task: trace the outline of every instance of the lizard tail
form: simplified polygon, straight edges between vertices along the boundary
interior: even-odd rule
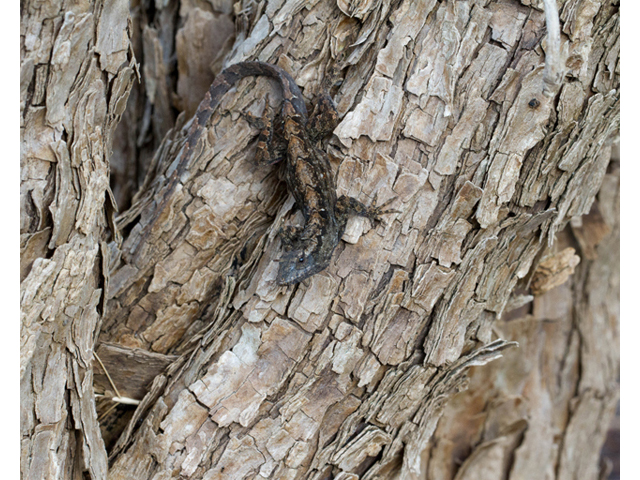
[[[306,107],[300,90],[292,77],[284,70],[277,66],[261,62],[242,62],[230,66],[218,75],[209,89],[208,95],[201,103],[197,111],[209,109],[215,110],[223,96],[241,79],[250,76],[265,76],[277,80],[282,90],[284,102],[290,102],[294,108],[295,112],[301,115],[306,119],[307,115]]]

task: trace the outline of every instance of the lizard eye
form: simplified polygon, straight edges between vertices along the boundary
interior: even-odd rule
[[[298,259],[299,262],[302,263],[303,263],[305,259],[304,256],[300,256]]]

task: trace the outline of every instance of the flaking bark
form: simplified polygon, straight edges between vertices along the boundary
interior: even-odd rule
[[[106,230],[113,221],[114,206],[109,188],[109,156],[114,130],[124,110],[134,74],[128,35],[128,2],[116,0],[107,2],[82,2],[69,6],[59,2],[26,1],[21,8],[21,338],[20,360],[21,392],[21,471],[23,479],[80,478],[84,473],[93,479],[105,479],[107,475],[107,457],[97,420],[93,386],[93,350],[105,304],[107,271]]]
[[[141,402],[110,454],[109,478],[363,478],[599,478],[598,451],[618,397],[617,297],[618,174],[610,147],[619,127],[619,8],[616,1],[560,0],[560,71],[544,69],[549,49],[542,1],[284,2],[238,10],[236,41],[224,64],[253,59],[276,63],[290,72],[310,100],[317,93],[327,71],[339,61],[345,78],[334,94],[343,119],[325,148],[335,157],[338,191],[367,203],[397,196],[396,213],[380,226],[354,218],[328,269],[293,289],[274,285],[280,246],[276,233],[293,209],[275,170],[251,162],[255,133],[239,112],[261,113],[267,91],[275,104],[279,94],[266,79],[245,79],[225,98],[167,209],[155,211],[184,140],[190,117],[185,114],[159,144],[142,186],[117,221],[124,240],[97,248],[107,223],[97,221],[93,238],[70,219],[73,202],[54,203],[62,212],[32,230],[23,254],[78,230],[91,253],[105,265],[76,280],[95,302],[93,320],[82,324],[88,332],[80,358],[52,342],[50,360],[26,356],[23,389],[57,365],[66,365],[89,391],[92,341],[99,333],[108,368],[118,368],[114,353],[123,348],[122,359],[146,359],[164,373],[139,377],[144,389],[115,375],[115,386]],[[192,112],[210,77],[202,67],[223,58],[208,51],[217,40],[191,41],[208,25],[224,25],[228,4],[213,12],[185,3],[179,13],[184,20],[176,48],[187,55],[178,61],[177,98],[166,81],[176,7],[172,2],[157,12],[162,28],[143,27],[145,88],[136,94],[154,98],[142,129],[159,139],[173,120],[170,104]],[[23,345],[33,336],[24,324],[45,325],[52,340],[69,328],[45,319],[65,313],[72,302],[61,296],[47,308],[23,293]],[[82,457],[92,476],[105,478],[104,450],[99,441],[92,397],[82,390],[84,428],[91,433]],[[45,438],[24,427],[42,421],[41,404],[23,403],[23,470]],[[34,273],[72,254],[57,247],[49,259],[38,249],[22,290],[44,292]],[[78,163],[57,161],[60,180],[43,182],[41,198],[56,198],[71,189],[63,179]],[[44,402],[64,412],[64,377]],[[99,332],[100,279],[110,271],[103,325]],[[104,218],[103,194],[85,199]],[[101,395],[114,394],[104,377],[95,385]],[[30,146],[45,134],[25,127]],[[115,115],[101,140],[108,142],[118,119]],[[503,355],[512,342],[508,360],[485,364]],[[64,458],[77,460],[71,447]]]

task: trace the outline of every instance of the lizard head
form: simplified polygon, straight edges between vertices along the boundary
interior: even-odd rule
[[[290,285],[298,283],[307,278],[323,270],[328,266],[328,262],[321,262],[317,254],[314,244],[307,242],[299,242],[289,250],[285,251],[279,261],[279,267],[277,277],[277,283],[280,285]]]

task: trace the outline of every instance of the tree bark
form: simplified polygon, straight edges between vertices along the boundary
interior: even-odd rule
[[[108,252],[105,241],[105,228],[113,224],[114,205],[109,187],[109,158],[113,132],[124,110],[134,75],[134,64],[128,37],[128,1],[80,2],[70,6],[58,1],[28,1],[21,4],[21,337],[20,364],[21,386],[21,471],[24,479],[61,478],[81,478],[83,472],[94,478],[107,478],[107,458],[96,415],[93,386],[93,351],[106,301]]]
[[[135,6],[133,41],[128,38],[126,2],[47,10],[31,3],[22,11],[22,297],[21,380],[22,472],[24,478],[75,478],[84,470],[93,478],[148,478],[475,479],[602,478],[598,455],[618,399],[619,172],[611,152],[619,127],[619,6],[617,1],[559,0],[559,30],[541,1],[294,2],[235,5],[236,38],[228,53],[232,4],[174,3]],[[339,192],[368,203],[397,197],[383,225],[353,218],[329,268],[295,287],[278,287],[274,281],[281,244],[276,232],[285,223],[300,221],[275,169],[252,163],[255,133],[239,113],[261,113],[267,92],[275,105],[280,95],[268,79],[245,78],[223,101],[165,209],[159,208],[193,112],[216,71],[242,60],[277,63],[291,73],[310,101],[318,92],[327,72],[337,65],[345,78],[333,93],[342,121],[324,147],[333,160]],[[110,200],[108,154],[134,75],[133,44],[142,54],[143,84],[134,88],[133,114],[126,114],[115,149],[120,168],[117,200],[130,207],[120,215],[109,239]],[[92,367],[103,419],[109,416],[110,396],[139,402],[125,425],[102,430],[109,446],[110,472],[95,410]],[[140,169],[148,171],[135,196],[130,197]]]

